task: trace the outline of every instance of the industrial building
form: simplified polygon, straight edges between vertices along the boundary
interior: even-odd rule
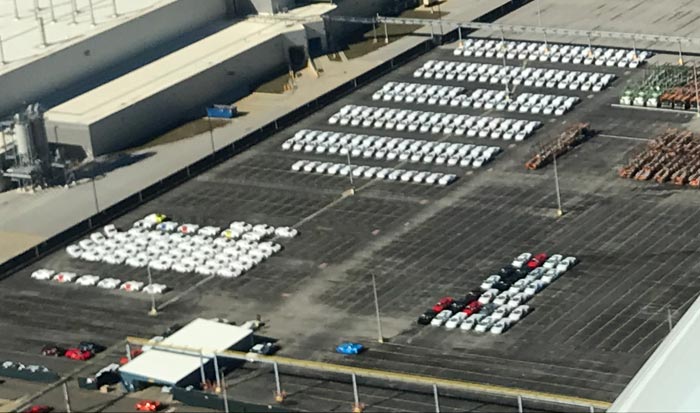
[[[232,101],[250,93],[255,86],[265,80],[288,71],[295,52],[305,56],[308,44],[326,45],[325,32],[320,16],[334,8],[328,4],[315,4],[291,10],[288,14],[302,18],[319,17],[316,24],[290,24],[283,21],[269,21],[252,18],[229,27],[53,108],[45,113],[47,135],[50,142],[79,146],[85,149],[88,156],[95,156],[123,149],[145,141],[190,119],[204,116],[206,106],[223,101]]]
[[[225,358],[221,359],[217,358],[215,354],[226,350],[248,351],[253,345],[253,334],[250,329],[199,318],[193,321],[162,341],[163,348],[151,348],[136,357],[119,369],[124,387],[129,391],[134,391],[150,384],[184,387],[191,385],[197,385],[207,380],[216,380],[217,374],[226,366],[231,365]],[[176,348],[180,350],[175,352],[164,347]]]

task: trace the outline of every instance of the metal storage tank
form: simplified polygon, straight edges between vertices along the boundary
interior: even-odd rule
[[[30,130],[27,121],[17,113],[14,117],[15,122],[14,129],[14,136],[17,149],[17,153],[20,158],[20,162],[25,162],[31,160],[34,153]]]

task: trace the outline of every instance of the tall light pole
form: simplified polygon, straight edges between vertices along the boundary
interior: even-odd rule
[[[555,181],[555,185],[557,201],[557,211],[556,213],[557,217],[562,217],[563,213],[561,201],[560,190],[559,184],[557,164],[556,159],[556,150],[553,154],[553,164]],[[557,140],[557,150],[559,149],[561,141]]]
[[[151,308],[148,314],[151,316],[157,316],[158,314],[157,309],[155,303],[155,294],[152,292],[153,293],[149,294],[151,297]],[[151,284],[152,286],[152,277],[151,273],[150,262],[147,266],[148,282],[150,287]]]
[[[376,286],[376,282],[374,273],[371,273],[373,292],[374,299],[377,324],[378,334],[378,343],[383,343],[384,342],[382,329],[381,322],[380,312],[379,308],[378,297]]]
[[[696,62],[693,66],[694,80],[696,102],[696,107],[697,117],[700,117],[700,94],[698,88],[697,68],[697,64]]]
[[[213,126],[211,121],[211,117],[208,115],[207,117],[209,128],[210,141],[212,152],[212,156],[216,155],[215,154],[215,147],[213,131]]]

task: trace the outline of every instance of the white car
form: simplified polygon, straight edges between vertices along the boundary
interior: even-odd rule
[[[525,303],[529,298],[528,296],[523,293],[519,293],[515,295],[514,295],[505,305],[511,309],[511,310]]]
[[[137,292],[141,290],[143,288],[144,284],[143,282],[131,280],[123,283],[120,288],[122,290],[132,292]]]
[[[556,267],[557,272],[561,273],[565,272],[576,264],[577,261],[575,257],[571,256],[565,258],[558,263]]]
[[[507,291],[503,291],[494,299],[493,303],[498,306],[502,306],[508,303],[510,299],[510,295]]]
[[[72,282],[77,278],[77,274],[72,272],[59,272],[53,276],[53,280],[58,282],[61,283],[68,283]]]
[[[193,224],[181,224],[177,229],[178,232],[185,234],[195,234],[199,229],[199,225]]]
[[[187,261],[174,263],[171,268],[174,271],[181,273],[186,273],[193,272],[195,268],[195,264]]]
[[[84,275],[80,277],[75,281],[75,284],[83,286],[95,286],[98,282],[100,279],[100,277],[95,275]]]
[[[206,226],[201,228],[197,231],[198,234],[209,237],[214,237],[218,235],[221,231],[221,227],[210,226]]]
[[[153,295],[156,294],[162,294],[167,290],[167,286],[163,284],[159,284],[155,283],[154,284],[150,284],[143,288],[142,292]]]
[[[157,260],[153,260],[149,262],[148,267],[160,271],[166,271],[170,269],[173,264],[172,260],[162,258]]]
[[[97,284],[98,289],[99,288],[106,289],[116,289],[121,284],[121,280],[114,278],[107,278],[100,280]]]
[[[118,230],[115,225],[111,224],[110,224],[103,227],[103,233],[104,231],[106,237],[111,238],[113,238],[118,232]]]
[[[491,327],[490,332],[494,334],[501,334],[507,330],[510,326],[510,320],[508,319],[502,319],[497,322]]]
[[[453,174],[445,174],[438,180],[438,184],[441,186],[446,186],[450,184],[456,180],[457,176]]]
[[[242,273],[241,269],[237,269],[232,267],[223,267],[225,268],[221,268],[217,271],[217,275],[226,278],[234,278],[239,277]]]
[[[47,269],[41,269],[34,271],[31,275],[32,280],[33,279],[40,280],[49,280],[54,276],[55,272],[55,271]]]
[[[453,313],[449,310],[443,310],[431,321],[431,325],[434,326],[439,327],[446,323],[450,318],[452,314]]]
[[[550,269],[546,271],[546,273],[541,277],[541,281],[546,285],[550,284],[551,283],[559,277],[560,273],[555,269]]]
[[[542,266],[543,268],[548,269],[552,269],[556,267],[563,258],[563,256],[559,254],[554,254],[548,258]]]
[[[531,282],[524,288],[523,293],[527,296],[532,297],[544,288],[545,284],[538,280],[536,280]]]
[[[501,277],[498,275],[492,275],[488,277],[482,283],[480,287],[482,290],[486,291],[492,288],[494,284],[495,284],[500,281]]]
[[[297,236],[299,231],[295,229],[290,227],[277,227],[274,232],[276,237],[287,238],[293,238]]]
[[[80,246],[76,245],[68,245],[70,246],[66,247],[66,251],[69,256],[73,258],[81,258],[82,255],[84,251]]]
[[[530,306],[526,305],[520,305],[511,311],[508,317],[508,318],[511,322],[515,322],[519,321],[527,315],[531,310]]]
[[[486,315],[477,313],[478,314],[473,314],[463,321],[461,325],[460,324],[460,329],[463,330],[467,331],[473,329],[480,321],[486,317]]]
[[[474,330],[481,333],[485,332],[490,329],[493,325],[494,321],[491,317],[487,316],[487,317],[482,318],[475,327]]]
[[[97,232],[90,234],[90,239],[96,244],[102,244],[106,239],[106,237],[101,233]]]
[[[81,258],[82,259],[86,261],[93,262],[97,262],[102,260],[102,254],[96,251],[92,250],[87,250],[82,253]]]
[[[504,306],[500,306],[491,314],[491,318],[496,321],[500,320],[508,316],[510,310],[508,307]]]
[[[522,253],[512,261],[511,265],[516,268],[520,268],[532,258],[532,254],[528,252],[524,252],[526,253]]]
[[[457,312],[457,313],[451,316],[449,320],[445,323],[445,328],[448,329],[454,329],[458,327],[466,320],[467,316],[467,314],[462,312]]]
[[[155,229],[159,231],[166,232],[172,232],[176,230],[179,225],[177,222],[171,221],[165,221],[167,222],[163,222],[156,225]]]
[[[132,256],[127,259],[125,263],[129,266],[136,268],[140,268],[145,267],[147,266],[149,261],[146,257],[138,256]]]
[[[525,279],[520,279],[513,283],[508,290],[509,295],[511,295],[511,296],[523,291],[527,286],[529,282]]]
[[[487,304],[492,302],[499,293],[500,292],[496,289],[490,289],[485,292],[479,297],[478,302],[483,305]]]

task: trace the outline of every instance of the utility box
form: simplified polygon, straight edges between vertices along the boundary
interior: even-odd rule
[[[207,108],[207,116],[211,118],[232,118],[237,115],[237,107],[234,105],[215,105]]]

